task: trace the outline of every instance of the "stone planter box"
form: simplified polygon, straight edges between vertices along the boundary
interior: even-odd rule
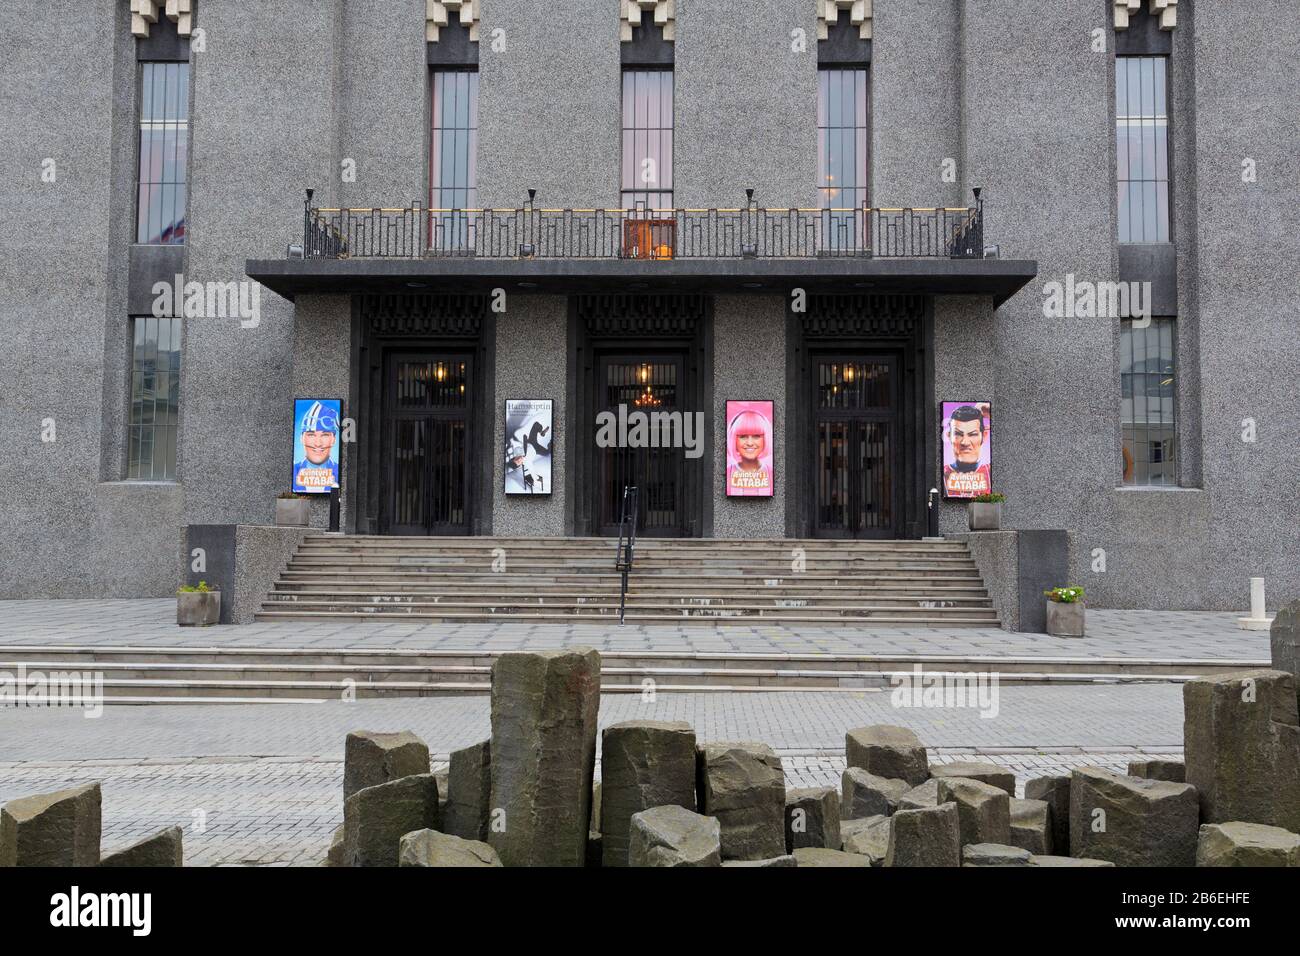
[[[276,499],[275,522],[276,526],[287,527],[307,527],[309,523],[309,500],[305,498]]]
[[[177,624],[185,626],[205,626],[217,624],[219,620],[221,595],[220,591],[210,591],[206,592],[177,592]]]
[[[1049,599],[1046,603],[1046,630],[1049,635],[1061,637],[1083,637],[1085,633],[1085,606],[1083,602],[1068,603],[1053,601]]]
[[[968,507],[968,522],[970,531],[996,531],[1001,529],[1002,502],[991,503],[983,502],[969,502]]]

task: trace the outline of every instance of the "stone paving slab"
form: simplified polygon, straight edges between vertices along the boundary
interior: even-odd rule
[[[170,825],[183,826],[187,865],[316,865],[323,859],[333,831],[342,821],[342,761],[336,758],[282,760],[242,757],[231,760],[186,759],[175,763],[126,761],[49,765],[33,762],[0,764],[0,803],[28,794],[53,791],[95,781],[103,783],[103,849],[108,853]],[[1015,771],[1020,794],[1028,777],[1065,772],[1076,766],[1099,766],[1123,772],[1129,760],[1152,756],[1180,756],[1176,750],[1045,751],[989,752],[977,749],[931,749],[931,763],[978,759],[995,763]],[[787,787],[837,786],[845,763],[842,752],[781,751]],[[445,755],[434,761],[434,770],[446,769]]]
[[[860,626],[724,625],[618,625],[611,623],[533,624],[520,622],[446,623],[405,623],[400,620],[348,622],[273,622],[203,628],[177,627],[173,599],[127,600],[0,601],[0,644],[63,644],[117,646],[245,646],[250,647],[472,649],[494,650],[537,649],[583,644],[602,650],[748,653],[869,653],[1265,660],[1270,658],[1268,632],[1244,631],[1235,626],[1238,613],[1088,609],[1088,636],[1077,640],[983,628],[873,628]]]

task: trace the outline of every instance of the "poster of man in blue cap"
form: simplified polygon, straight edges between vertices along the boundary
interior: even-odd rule
[[[327,493],[339,486],[339,435],[341,415],[341,400],[295,399],[295,440],[292,491],[301,494]]]

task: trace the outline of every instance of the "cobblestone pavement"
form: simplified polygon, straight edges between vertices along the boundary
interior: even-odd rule
[[[110,850],[170,824],[186,827],[187,858],[193,863],[314,864],[320,860],[341,817],[342,745],[348,729],[413,730],[428,742],[439,770],[450,751],[487,736],[489,725],[486,697],[380,700],[283,705],[127,707],[108,708],[95,720],[71,710],[0,710],[0,801],[96,780],[104,784],[104,847]],[[801,693],[660,695],[652,702],[633,696],[608,697],[601,703],[601,725],[629,719],[687,720],[702,740],[760,740],[781,752],[789,787],[839,785],[845,729],[884,721],[912,727],[930,747],[936,762],[978,757],[1012,768],[1020,780],[1089,763],[1121,770],[1138,754],[1181,754],[1181,688],[1153,684],[1049,687],[1008,687],[1000,690],[998,714],[984,719],[975,709],[895,708],[888,691],[836,694]]]
[[[760,625],[699,625],[532,624],[516,622],[455,624],[386,622],[281,622],[185,629],[174,624],[175,602],[170,599],[68,601],[0,601],[0,643],[159,646],[214,646],[415,648],[508,650],[545,648],[581,644],[602,650],[699,652],[953,654],[968,656],[1041,656],[1269,660],[1269,633],[1238,629],[1235,612],[1088,610],[1088,636],[1077,640],[983,628],[886,628]]]

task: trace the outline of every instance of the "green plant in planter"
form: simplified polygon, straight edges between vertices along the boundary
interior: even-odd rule
[[[179,588],[177,593],[208,593],[214,590],[202,579],[197,586],[193,585],[184,585]]]
[[[299,499],[308,497],[308,496],[295,493],[290,491],[291,492],[283,492],[276,496],[280,499]]]
[[[977,503],[1002,503],[1006,501],[1006,496],[1001,493],[985,493],[973,497],[970,500]]]
[[[1060,603],[1075,603],[1081,601],[1084,596],[1084,588],[1080,586],[1072,586],[1054,588],[1043,592],[1050,600]]]

